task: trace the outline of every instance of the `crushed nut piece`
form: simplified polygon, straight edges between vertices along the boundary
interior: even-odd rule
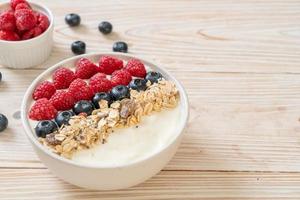
[[[100,108],[108,108],[108,101],[104,100],[101,100],[97,103],[99,103]]]
[[[115,109],[119,109],[121,107],[121,103],[119,101],[115,101],[117,102],[112,103],[110,107]]]
[[[123,99],[121,102],[121,106],[120,117],[123,118],[127,118],[133,113],[135,108],[135,104],[134,100],[130,99]]]
[[[60,142],[61,142],[67,137],[65,135],[61,134],[55,134],[54,138],[56,138],[54,139]]]
[[[57,145],[61,143],[62,142],[58,140],[54,137],[56,136],[55,133],[50,133],[52,134],[48,134],[46,137],[46,142],[51,145]]]

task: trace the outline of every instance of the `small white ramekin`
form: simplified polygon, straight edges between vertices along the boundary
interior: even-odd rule
[[[20,41],[10,41],[0,40],[0,64],[6,67],[13,68],[27,68],[35,66],[40,64],[44,62],[49,56],[51,52],[53,43],[53,35],[54,21],[52,12],[47,8],[43,5],[30,2],[31,7],[35,10],[41,12],[47,16],[50,22],[50,24],[47,30],[37,37],[28,40]],[[4,3],[0,5],[0,10],[4,10],[9,8],[9,3]]]
[[[55,174],[62,179],[68,182],[78,186],[90,189],[107,190],[124,189],[143,182],[157,173],[166,165],[175,153],[182,139],[184,129],[187,123],[189,114],[189,107],[187,95],[182,85],[168,72],[163,68],[144,59],[127,54],[119,53],[91,53],[77,56],[64,60],[49,68],[36,78],[27,90],[23,99],[21,110],[21,116],[23,125],[25,132],[41,161]],[[36,86],[41,82],[49,77],[55,70],[61,66],[73,66],[77,60],[83,57],[87,58],[95,62],[103,55],[115,56],[126,61],[132,58],[140,59],[144,64],[153,70],[158,71],[167,79],[175,83],[180,95],[180,103],[181,113],[178,127],[174,133],[173,138],[166,142],[162,147],[152,154],[140,160],[122,165],[109,167],[93,166],[78,163],[64,158],[53,153],[47,148],[40,143],[39,143],[33,128],[28,117],[28,112],[33,102],[32,98],[32,94]]]

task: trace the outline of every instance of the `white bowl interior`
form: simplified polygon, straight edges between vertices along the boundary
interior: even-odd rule
[[[87,58],[91,60],[95,63],[98,63],[100,57],[104,55],[108,55],[115,56],[126,61],[132,58],[136,58],[141,60],[147,67],[153,70],[158,71],[168,80],[170,80],[175,83],[179,91],[180,95],[180,101],[181,115],[181,120],[176,133],[174,133],[174,138],[163,146],[162,148],[155,152],[150,156],[132,163],[127,163],[130,165],[140,162],[158,153],[166,148],[182,133],[185,126],[187,122],[189,113],[189,109],[187,96],[185,91],[181,84],[171,75],[167,71],[161,67],[146,60],[145,59],[127,54],[119,53],[91,53],[93,54],[88,54],[76,56],[62,61],[55,65],[51,67],[38,76],[32,83],[27,90],[23,99],[21,111],[22,121],[26,133],[29,138],[33,144],[51,156],[64,162],[67,162],[78,166],[91,167],[93,168],[94,166],[80,164],[71,160],[66,159],[53,153],[48,149],[44,146],[38,142],[37,137],[31,124],[27,114],[30,108],[34,101],[31,96],[36,86],[41,82],[48,78],[55,70],[61,66],[68,67],[73,67],[78,59],[83,57]],[[120,166],[112,166],[115,167],[122,167]]]

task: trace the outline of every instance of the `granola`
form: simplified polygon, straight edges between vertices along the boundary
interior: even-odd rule
[[[88,149],[98,143],[105,143],[110,134],[112,133],[114,128],[122,128],[132,126],[137,126],[141,121],[143,116],[152,114],[154,112],[158,112],[162,110],[176,107],[179,100],[179,93],[176,87],[172,82],[166,80],[162,80],[151,85],[144,91],[130,90],[130,99],[125,99],[112,103],[109,107],[107,101],[103,100],[99,101],[100,109],[94,110],[90,116],[77,115],[72,117],[69,122],[69,125],[64,125],[57,131],[50,134],[45,138],[39,138],[40,142],[44,145],[49,147],[53,152],[66,158],[71,158],[73,153],[82,149]]]

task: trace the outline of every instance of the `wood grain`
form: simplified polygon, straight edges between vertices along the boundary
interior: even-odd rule
[[[255,1],[209,0],[196,1],[176,0],[176,4],[171,0],[163,0],[140,1],[130,0],[124,1],[114,0],[107,2],[91,1],[87,4],[82,0],[72,1],[72,8],[58,0],[34,0],[48,6],[53,12],[55,16],[55,47],[51,57],[47,62],[39,67],[44,68],[51,66],[58,61],[71,56],[70,47],[71,42],[79,39],[87,42],[87,52],[104,51],[111,51],[113,42],[117,40],[123,40],[129,43],[129,51],[133,54],[146,56],[166,65],[170,69],[179,69],[184,68],[191,71],[228,72],[261,72],[265,73],[276,72],[284,72],[299,73],[300,53],[300,2],[296,0]],[[82,26],[70,29],[64,22],[64,15],[69,12],[75,12],[80,14],[82,18]],[[114,26],[114,33],[105,37],[97,31],[97,24],[103,20],[110,20]]]
[[[141,1],[131,0],[91,1],[75,0],[71,1],[47,0],[33,0],[49,7],[55,15],[54,48],[50,58],[43,64],[32,69],[24,70],[12,70],[0,66],[3,77],[0,87],[0,113],[4,113],[9,119],[9,128],[0,134],[0,199],[123,199],[278,199],[300,199],[300,81],[300,0],[251,1],[223,0],[162,0]],[[38,159],[25,136],[19,117],[22,96],[33,79],[45,69],[62,60],[71,56],[70,45],[74,40],[84,40],[87,44],[87,53],[111,51],[112,44],[120,39],[129,43],[129,53],[145,57],[158,63],[166,68],[183,83],[188,93],[191,106],[189,123],[182,144],[174,157],[161,173],[140,186],[125,190],[110,192],[100,192],[79,189],[55,178]],[[70,29],[64,22],[64,15],[72,12],[80,14],[82,18],[82,26]],[[101,35],[97,29],[98,23],[108,19],[114,26],[114,32],[107,36]]]
[[[211,200],[226,199],[243,200],[258,199],[262,200],[299,199],[300,191],[300,173],[275,173],[243,172],[204,172],[191,171],[187,172],[177,171],[164,171],[153,178],[138,186],[124,190],[114,191],[94,191],[77,188],[57,179],[46,169],[4,169],[0,171],[0,193],[4,200],[29,200],[37,198],[36,192],[38,192],[38,199],[77,200],[85,199],[90,200],[102,199],[109,200],[115,199],[122,200],[135,200],[182,199],[207,199]]]
[[[182,81],[187,90],[191,102],[190,119],[183,142],[174,158],[165,169],[178,170],[231,170],[246,171],[250,169],[258,171],[300,171],[300,148],[299,144],[300,116],[300,95],[299,90],[300,82],[299,75],[291,74],[262,74],[210,73],[198,73],[183,75],[181,71],[171,71],[177,78]],[[28,85],[41,70],[27,70],[23,71],[3,69],[3,73],[7,75],[0,88],[5,95],[0,100],[0,104],[5,106],[3,111],[9,118],[10,124],[9,129],[0,135],[0,149],[1,165],[7,167],[43,167],[33,152],[23,132],[20,120],[12,117],[19,110],[22,96]],[[13,94],[14,98],[10,99]]]

